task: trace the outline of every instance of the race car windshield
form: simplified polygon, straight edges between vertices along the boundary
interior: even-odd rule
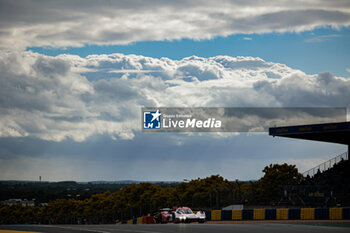
[[[184,209],[180,211],[183,213],[186,214],[192,214],[192,210],[190,209]]]

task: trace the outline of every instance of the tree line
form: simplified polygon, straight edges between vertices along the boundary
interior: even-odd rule
[[[132,184],[124,186],[120,190],[113,192],[108,191],[103,193],[95,194],[87,198],[81,200],[74,198],[53,200],[42,206],[29,206],[15,205],[9,206],[4,204],[0,204],[0,224],[26,223],[47,224],[81,224],[114,223],[117,219],[121,220],[151,214],[160,208],[178,206],[188,206],[195,210],[198,209],[206,210],[213,209],[218,209],[231,204],[249,204],[253,205],[262,204],[269,204],[277,202],[281,195],[283,195],[283,187],[287,185],[294,185],[298,184],[303,180],[303,176],[299,173],[295,165],[281,164],[272,164],[263,168],[264,176],[256,181],[245,182],[237,180],[233,181],[228,180],[219,175],[213,175],[209,177],[195,179],[188,182],[182,182],[174,186],[163,187],[160,185],[146,182],[138,184]]]

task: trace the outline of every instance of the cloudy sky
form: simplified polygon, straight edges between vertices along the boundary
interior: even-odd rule
[[[272,4],[257,0],[233,1],[174,1],[154,0],[144,1],[128,0],[106,1],[42,1],[0,0],[0,179],[37,180],[39,176],[48,181],[69,180],[85,181],[94,180],[182,180],[219,174],[228,179],[258,179],[262,174],[261,170],[268,164],[285,162],[295,164],[302,172],[347,150],[343,145],[271,137],[266,134],[194,133],[142,133],[140,127],[140,113],[143,106],[168,107],[345,107],[350,108],[350,4],[349,0],[276,1]]]

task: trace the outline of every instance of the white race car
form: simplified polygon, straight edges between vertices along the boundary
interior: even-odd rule
[[[204,223],[206,220],[206,216],[204,211],[198,211],[195,215],[190,208],[186,207],[178,207],[174,213],[173,211],[173,222],[176,223],[184,222],[186,223],[191,222],[195,222]]]

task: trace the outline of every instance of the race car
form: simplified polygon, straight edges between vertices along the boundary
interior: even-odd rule
[[[154,218],[157,224],[158,223],[167,223],[172,221],[172,210],[169,208],[164,208],[162,209],[161,209],[157,212],[154,214]]]
[[[185,222],[183,223],[196,222],[203,223],[206,221],[206,217],[205,212],[201,211],[198,211],[195,215],[190,208],[186,207],[179,207],[173,213],[173,222],[176,223]]]

